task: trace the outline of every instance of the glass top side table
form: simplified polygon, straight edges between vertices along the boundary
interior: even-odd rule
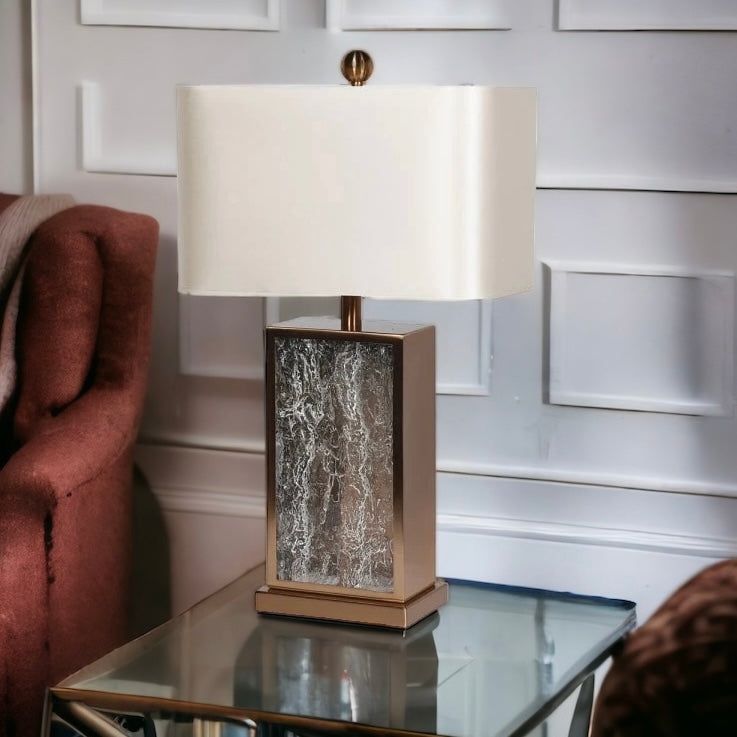
[[[198,724],[194,734],[258,735],[335,733],[404,735],[412,733],[453,737],[510,736],[528,734],[583,682],[573,722],[581,721],[581,734],[586,734],[593,695],[593,672],[635,625],[635,605],[629,602],[450,580],[450,601],[437,613],[405,632],[256,615],[253,604],[254,593],[264,580],[263,566],[259,566],[164,625],[94,662],[49,691],[44,725],[46,730],[59,717],[83,734],[114,736],[128,733],[119,727],[139,719],[148,728],[139,734],[166,737],[169,722]]]

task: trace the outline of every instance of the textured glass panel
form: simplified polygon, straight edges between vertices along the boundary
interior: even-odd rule
[[[326,584],[377,591],[393,591],[392,513],[393,509],[393,349],[390,344],[335,340],[282,337],[275,339],[276,493],[277,576],[280,580]]]

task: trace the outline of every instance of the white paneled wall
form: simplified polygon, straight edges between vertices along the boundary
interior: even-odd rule
[[[98,25],[147,26],[185,28],[203,28],[278,31],[280,26],[279,0],[210,0],[209,4],[194,0],[179,0],[175,3],[158,1],[150,2],[143,0],[80,0],[80,16],[83,24]]]
[[[35,175],[40,191],[69,191],[80,199],[148,212],[158,218],[163,229],[157,272],[153,360],[139,459],[167,514],[173,547],[175,608],[184,607],[261,557],[263,548],[263,435],[260,328],[266,314],[285,314],[288,304],[235,299],[221,304],[176,295],[176,205],[174,91],[176,83],[339,83],[338,60],[351,47],[371,51],[377,68],[371,83],[472,83],[532,86],[539,91],[539,156],[536,224],[537,276],[533,292],[488,304],[444,305],[374,304],[367,311],[438,324],[439,571],[443,574],[636,599],[643,617],[680,581],[710,561],[737,554],[737,429],[734,416],[734,275],[737,270],[737,97],[736,12],[732,0],[455,0],[267,0],[195,2],[191,0],[34,0],[36,132]]]
[[[30,193],[32,189],[32,122],[31,99],[31,16],[29,4],[23,0],[4,0],[0,5],[0,191]]]
[[[603,0],[595,2],[589,0],[558,0],[558,28],[565,30],[737,30],[737,9],[731,0],[702,0],[697,4],[687,0]]]

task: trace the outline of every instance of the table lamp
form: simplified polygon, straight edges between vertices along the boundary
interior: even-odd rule
[[[341,296],[341,318],[302,318],[266,327],[267,572],[265,585],[255,596],[259,612],[406,629],[438,609],[447,600],[447,585],[435,576],[435,339],[433,326],[361,320],[362,297],[404,300],[459,300],[496,298],[532,287],[536,130],[536,95],[532,89],[467,86],[364,86],[374,64],[365,52],[355,51],[343,57],[344,85],[288,85],[180,86],[177,91],[178,139],[179,291],[185,294],[235,296]]]

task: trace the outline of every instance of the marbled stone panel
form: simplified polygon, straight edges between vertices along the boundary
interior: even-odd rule
[[[274,342],[275,385],[277,578],[285,581],[326,584],[384,592],[393,590],[393,384],[394,350],[392,344],[296,337],[277,337]]]

